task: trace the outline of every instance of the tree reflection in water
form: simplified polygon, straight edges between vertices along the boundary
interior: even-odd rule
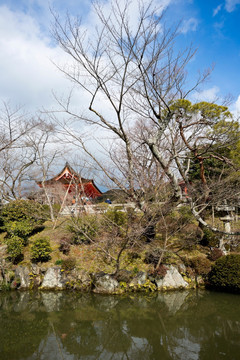
[[[0,360],[38,360],[112,359],[185,359],[238,359],[240,351],[240,320],[239,295],[235,295],[216,293],[187,291],[162,294],[113,296],[79,293],[52,292],[24,293],[13,292],[6,294],[0,294]]]

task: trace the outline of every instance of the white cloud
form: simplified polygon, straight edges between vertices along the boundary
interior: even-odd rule
[[[197,92],[192,96],[193,100],[198,102],[201,101],[212,102],[216,102],[219,98],[218,94],[220,89],[216,86],[211,87],[213,88],[206,89],[202,91],[198,92]]]
[[[24,105],[28,108],[52,107],[55,102],[52,96],[52,90],[57,90],[58,94],[67,94],[72,85],[59,71],[51,62],[52,59],[57,63],[64,64],[68,62],[69,58],[57,46],[53,47],[52,40],[46,31],[50,23],[51,16],[48,7],[57,5],[64,6],[63,0],[49,0],[47,5],[43,0],[23,0],[25,12],[6,6],[0,6],[0,99],[6,100],[10,99],[12,103]],[[95,29],[96,23],[96,17],[93,16],[93,10],[85,14],[84,23],[90,27],[90,31]],[[129,14],[132,25],[136,24],[137,18],[137,0],[132,0]],[[154,0],[155,5],[160,7],[162,11],[173,0]],[[104,11],[110,11],[110,0],[103,2]],[[79,97],[82,103],[86,102],[85,97],[79,94],[74,97],[79,105]],[[119,5],[122,9],[125,0],[119,0]],[[39,16],[36,16],[36,12],[39,7]],[[73,0],[68,3],[73,6]],[[65,11],[62,7],[59,11]],[[83,0],[85,6],[87,1]]]
[[[240,113],[240,95],[239,95],[235,105],[236,105],[236,108],[239,113]]]
[[[188,33],[190,31],[196,31],[198,24],[199,23],[197,19],[195,18],[191,18],[189,19],[184,21],[181,30],[180,28],[180,32],[182,32],[184,34]]]
[[[213,11],[213,17],[214,17],[219,13],[221,9],[223,4],[219,4]]]
[[[235,118],[239,118],[240,116],[240,95],[239,95],[236,101],[230,109],[233,114]]]
[[[225,9],[229,12],[233,12],[238,4],[240,4],[240,0],[226,0],[225,3]]]
[[[0,9],[0,74],[1,78],[0,87],[0,98],[5,99],[10,99],[13,103],[25,105],[32,108],[44,105],[50,105],[52,101],[51,92],[53,88],[65,88],[67,85],[66,81],[50,61],[50,59],[58,59],[64,57],[57,47],[53,48],[50,45],[50,38],[43,36],[37,23],[32,17],[21,12],[14,12],[10,10],[4,5]]]
[[[113,13],[117,14],[117,6],[122,12],[127,4],[128,8],[127,15],[131,29],[134,32],[137,28],[138,24],[139,8],[139,4],[144,6],[145,4],[147,9],[148,3],[144,4],[144,1],[134,0],[130,1],[126,0],[118,0],[117,2],[110,0],[105,1],[101,0],[96,4],[99,4],[106,19],[107,19],[109,15],[112,11],[112,7],[115,7]],[[83,23],[87,23],[88,31],[91,27],[95,28],[99,23],[99,18],[96,13],[93,6],[92,6],[91,10]],[[168,6],[173,0],[152,0],[152,8],[156,8],[156,15],[160,15]]]

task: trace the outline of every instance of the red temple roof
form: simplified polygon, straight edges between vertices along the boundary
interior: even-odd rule
[[[102,193],[95,184],[93,179],[86,179],[82,177],[66,162],[65,166],[64,167],[59,174],[58,174],[52,178],[44,181],[44,185],[48,187],[52,187],[56,185],[56,184],[60,184],[67,190],[69,194],[76,190],[76,186],[77,186],[81,193],[88,197],[93,198],[95,198],[101,195],[102,195]],[[37,183],[41,188],[42,186],[42,181],[38,182]]]

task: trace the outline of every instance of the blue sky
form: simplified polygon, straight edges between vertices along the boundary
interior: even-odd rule
[[[67,11],[72,15],[80,15],[86,20],[86,26],[91,19],[89,15],[91,8],[91,0],[0,0],[0,99],[9,100],[14,104],[21,104],[31,109],[54,106],[54,100],[52,96],[52,91],[66,91],[70,85],[55,68],[51,61],[67,61],[65,56],[57,46],[53,44],[50,33],[52,17],[48,7],[51,7],[62,15]],[[195,75],[198,71],[210,66],[215,62],[215,68],[210,79],[201,90],[198,99],[212,101],[219,97],[219,103],[225,95],[231,94],[234,98],[230,108],[234,111],[240,111],[240,25],[240,0],[211,0],[207,1],[199,0],[154,0],[168,5],[167,18],[177,22],[182,20],[180,42],[181,46],[187,46],[191,41],[198,51],[189,68],[190,77]]]

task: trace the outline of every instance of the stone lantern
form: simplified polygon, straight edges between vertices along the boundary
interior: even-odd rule
[[[231,231],[231,223],[234,219],[234,218],[227,214],[226,216],[220,218],[220,219],[224,224],[224,228],[225,232],[230,233]]]

